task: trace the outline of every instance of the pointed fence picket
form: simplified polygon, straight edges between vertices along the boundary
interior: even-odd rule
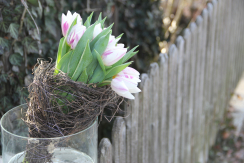
[[[98,163],[194,163],[198,162],[203,163],[207,162],[209,148],[213,145],[219,128],[219,123],[225,113],[228,100],[244,69],[244,39],[243,35],[244,23],[243,19],[244,13],[244,0],[235,0],[235,3],[228,0],[212,0],[212,2],[207,4],[201,15],[197,17],[196,22],[191,22],[188,28],[184,30],[183,36],[179,36],[176,40],[176,45],[171,45],[168,54],[160,54],[158,63],[152,63],[148,72],[141,75],[141,82],[139,86],[142,92],[135,94],[135,100],[128,101],[128,105],[125,106],[126,118],[116,117],[112,131],[112,145],[108,138],[103,138],[99,144],[98,155]]]

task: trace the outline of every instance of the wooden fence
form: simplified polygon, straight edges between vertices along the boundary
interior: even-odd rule
[[[203,11],[201,15],[197,17],[196,22],[190,23],[189,28],[185,29],[183,36],[178,37],[175,45],[171,46],[168,54],[160,54],[159,62],[151,64],[149,72],[141,75],[142,82],[140,83],[141,93],[135,95],[135,100],[128,102],[131,104],[126,109],[131,115],[126,118],[118,117],[115,121],[112,132],[112,143],[106,138],[102,139],[99,145],[98,156],[99,163],[189,163],[206,162],[209,148],[213,145],[218,131],[220,119],[222,119],[232,92],[239,79],[244,68],[244,37],[243,33],[244,27],[244,0],[212,0]]]

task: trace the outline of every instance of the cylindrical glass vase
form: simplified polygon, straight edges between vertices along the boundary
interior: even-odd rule
[[[32,160],[36,160],[35,163],[43,162],[44,159],[51,156],[51,162],[56,163],[97,163],[97,120],[91,126],[84,130],[72,135],[60,137],[50,138],[32,138],[28,137],[28,128],[23,120],[25,115],[26,117],[27,105],[25,104],[14,108],[6,113],[1,120],[1,131],[2,151],[3,163],[21,163],[26,161],[26,157],[28,152],[32,152]]]

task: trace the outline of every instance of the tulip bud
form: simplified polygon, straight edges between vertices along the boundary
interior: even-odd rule
[[[74,12],[73,16],[69,10],[67,13],[67,15],[63,14],[62,15],[61,25],[62,31],[63,36],[65,37],[71,25],[76,18],[77,16],[77,24],[81,22],[82,20],[82,19],[79,14],[75,13]]]
[[[142,91],[136,86],[138,86],[138,82],[140,82],[139,75],[140,73],[134,69],[129,67],[127,67],[119,73],[112,79],[111,84],[112,89],[118,94],[122,96],[130,99],[134,99],[134,96],[130,93],[137,93]]]
[[[105,66],[109,66],[112,65],[121,59],[126,53],[127,52],[127,48],[124,48],[124,44],[119,44],[116,46],[108,46],[105,51],[102,55],[102,59]]]
[[[74,26],[73,27],[71,30],[70,34],[68,35],[67,40],[68,45],[70,45],[72,49],[75,49],[76,46],[82,36],[86,30],[86,27],[80,24],[80,23],[78,24],[77,24]]]

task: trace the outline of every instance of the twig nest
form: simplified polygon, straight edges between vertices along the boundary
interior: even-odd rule
[[[114,111],[118,110],[120,103],[124,100],[112,90],[110,86],[96,87],[96,84],[85,84],[80,82],[72,81],[65,73],[61,72],[54,76],[55,65],[46,61],[38,60],[38,65],[34,69],[34,81],[28,86],[29,96],[27,116],[25,121],[29,128],[29,133],[30,137],[48,138],[64,136],[76,133],[85,129],[94,122],[99,115],[102,115],[105,108]]]

